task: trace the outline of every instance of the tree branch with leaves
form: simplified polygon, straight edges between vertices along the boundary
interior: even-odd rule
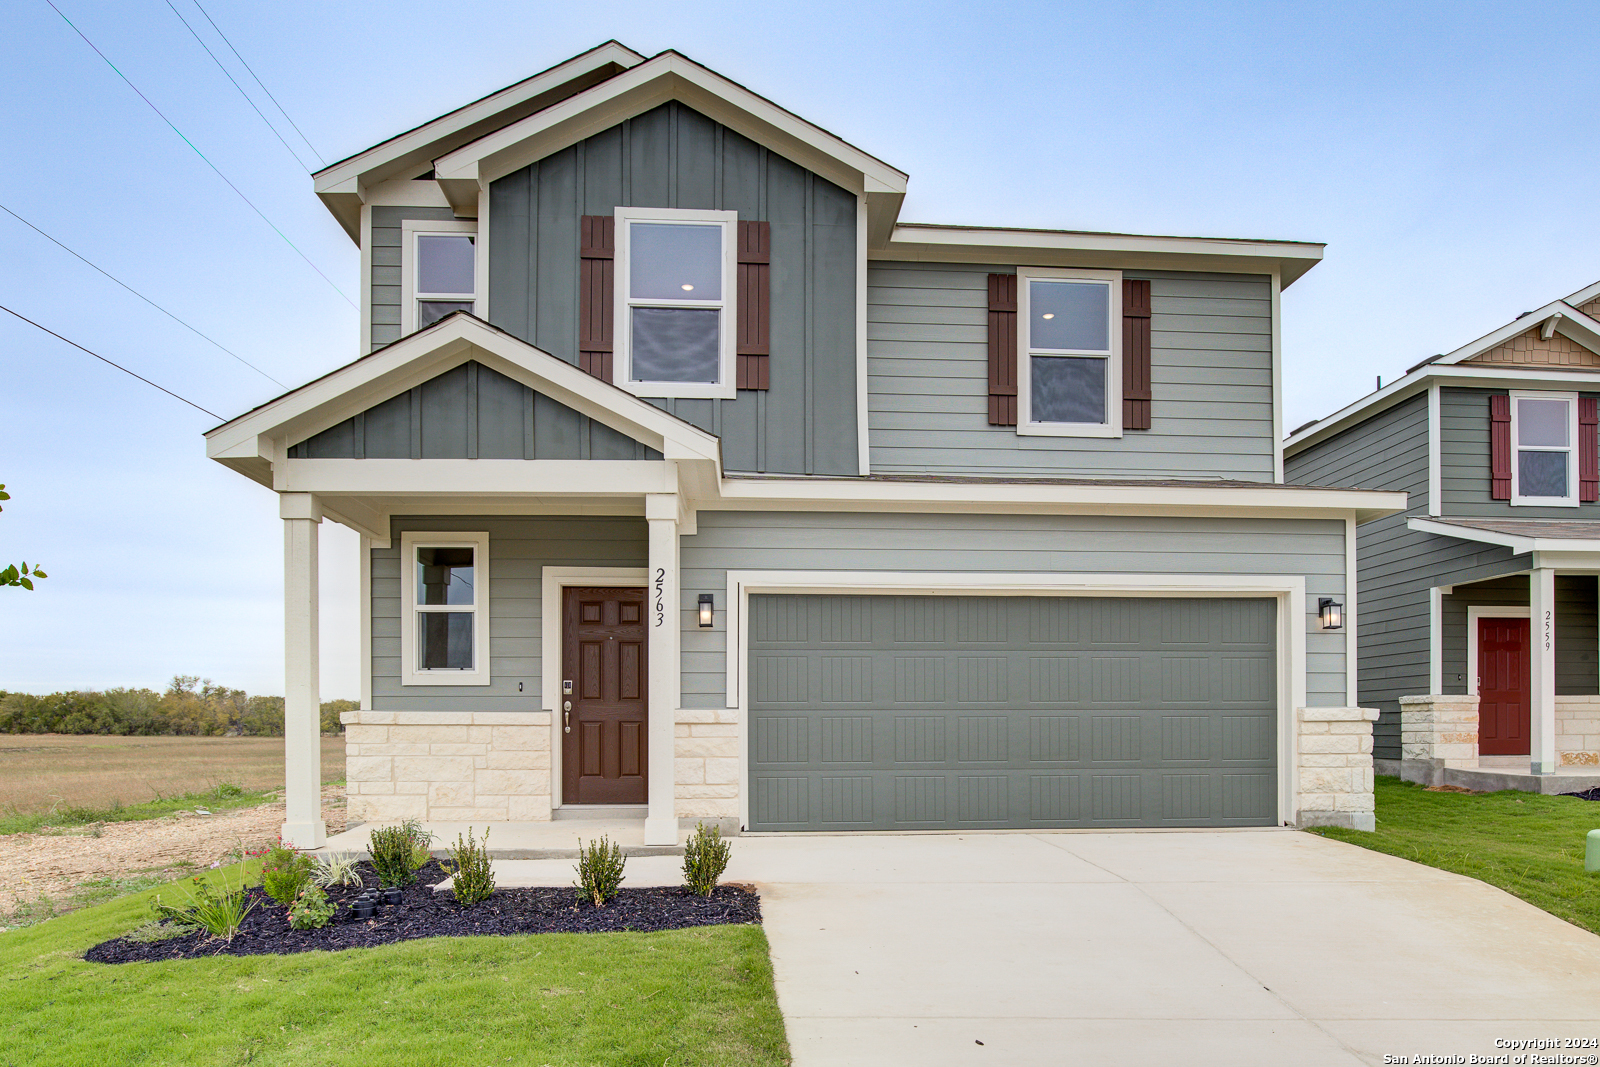
[[[35,565],[32,569],[25,561],[18,565],[8,565],[0,570],[0,587],[21,587],[30,591],[34,589],[33,580],[46,578],[47,574]],[[9,500],[10,496],[5,490],[4,483],[0,483],[0,501]]]

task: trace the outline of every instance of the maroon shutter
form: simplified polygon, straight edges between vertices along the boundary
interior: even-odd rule
[[[1579,414],[1580,436],[1579,446],[1580,480],[1580,502],[1600,502],[1600,400],[1590,397],[1579,398]]]
[[[1491,469],[1491,499],[1511,500],[1511,466],[1510,399],[1507,394],[1494,394],[1489,397]]]
[[[1151,346],[1151,317],[1150,280],[1124,280],[1123,285],[1123,430],[1149,430],[1151,425],[1151,395],[1150,372]]]
[[[738,224],[737,311],[737,389],[769,389],[770,327],[770,222],[740,220]]]
[[[579,367],[587,373],[608,382],[613,382],[614,265],[615,261],[615,219],[609,215],[586,216],[581,217],[580,233],[579,326]]]
[[[1019,356],[1017,330],[1017,276],[1013,274],[989,274],[988,279],[988,405],[989,425],[1015,426],[1017,422],[1017,377]]]

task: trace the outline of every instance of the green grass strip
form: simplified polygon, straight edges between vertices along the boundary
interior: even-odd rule
[[[31,832],[47,827],[56,828],[83,826],[102,823],[148,820],[176,812],[201,807],[214,812],[256,806],[279,799],[277,794],[246,789],[238,785],[224,782],[207,791],[190,793],[129,805],[116,805],[106,808],[73,807],[50,812],[34,813],[11,812],[0,816],[0,834]]]
[[[1584,871],[1585,834],[1600,827],[1600,804],[1575,798],[1509,791],[1481,794],[1438,792],[1382,775],[1375,780],[1377,826],[1375,834],[1327,827],[1311,832],[1484,881],[1575,925],[1600,935],[1600,875]]]
[[[121,1065],[415,1065],[419,1067],[501,1064],[566,1066],[718,1064],[733,1067],[776,1067],[790,1062],[764,934],[758,926],[721,926],[655,933],[560,934],[427,939],[373,949],[116,965],[89,964],[79,957],[86,948],[144,923],[152,889],[0,936],[0,1064],[62,1067]]]

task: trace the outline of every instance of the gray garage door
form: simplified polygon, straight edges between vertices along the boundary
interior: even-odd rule
[[[1275,603],[1266,599],[763,595],[750,599],[751,830],[861,830],[882,829],[1272,825],[1277,821]]]

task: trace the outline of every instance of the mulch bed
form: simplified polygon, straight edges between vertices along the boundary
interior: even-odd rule
[[[111,963],[325,951],[377,946],[430,937],[550,933],[643,932],[722,924],[753,924],[761,921],[758,895],[741,885],[719,885],[709,899],[693,895],[682,887],[621,889],[618,896],[603,908],[577,901],[574,887],[500,888],[488,900],[463,908],[449,892],[435,892],[431,887],[448,876],[434,860],[418,871],[419,883],[405,889],[402,904],[379,907],[372,919],[355,919],[349,904],[361,890],[335,887],[327,892],[340,909],[323,929],[299,931],[289,928],[285,908],[268,898],[258,886],[247,891],[259,902],[231,941],[213,938],[202,931],[148,944],[119,937],[94,946],[83,957],[90,962]],[[376,875],[366,863],[359,866],[368,886],[377,884]]]
[[[1597,786],[1581,792],[1561,794],[1562,795],[1573,797],[1588,801],[1595,801],[1600,802],[1600,786]]]

